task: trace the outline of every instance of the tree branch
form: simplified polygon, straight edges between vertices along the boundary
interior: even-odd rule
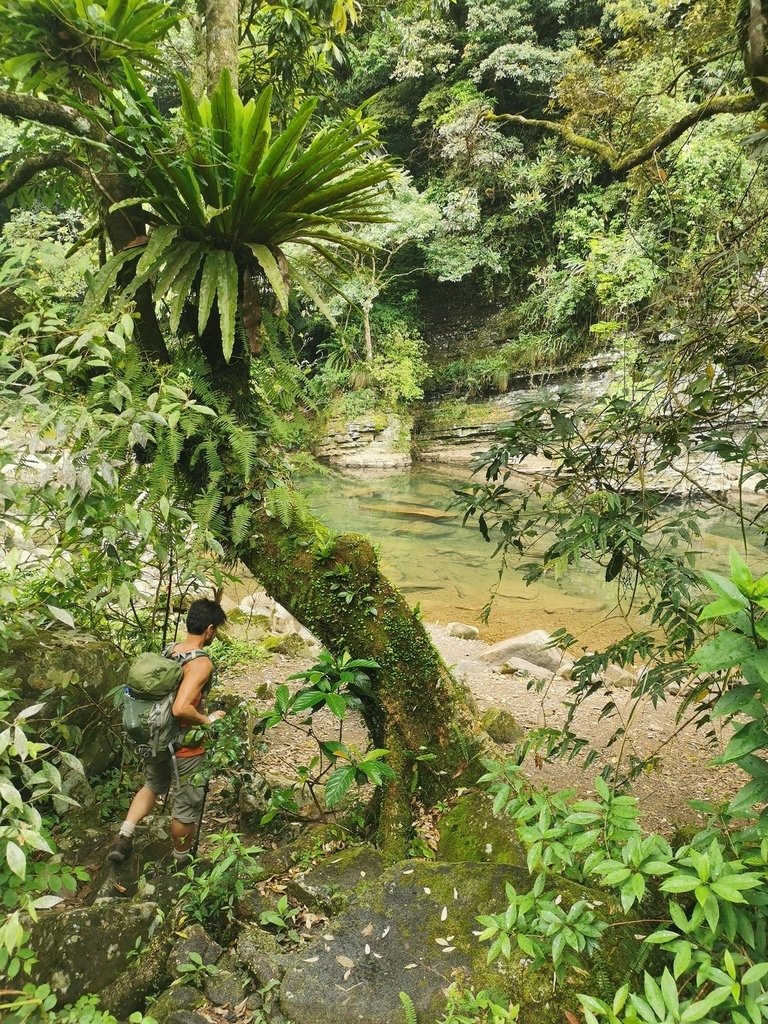
[[[0,113],[15,121],[21,120],[30,121],[62,129],[73,135],[87,138],[93,134],[93,127],[87,118],[72,108],[31,95],[9,92],[0,90]]]
[[[608,143],[600,142],[575,132],[567,123],[542,119],[530,119],[520,115],[505,114],[488,116],[493,120],[504,120],[526,126],[538,127],[558,134],[571,146],[594,154],[605,163],[617,178],[652,158],[657,152],[666,148],[698,122],[720,114],[738,114],[757,110],[760,104],[753,93],[729,96],[713,97],[698,105],[677,121],[671,124],[644,145],[622,156]]]
[[[40,154],[23,160],[6,179],[0,182],[0,199],[13,194],[21,188],[37,174],[43,171],[58,167],[64,167],[84,178],[87,174],[85,168],[72,158],[68,150],[56,150],[49,153]]]

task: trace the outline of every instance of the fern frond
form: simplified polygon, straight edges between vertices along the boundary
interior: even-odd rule
[[[221,494],[215,488],[210,488],[207,492],[193,502],[192,511],[195,522],[204,530],[220,531],[223,526],[223,521],[218,513],[221,505]]]
[[[236,508],[231,521],[231,536],[232,542],[236,545],[241,544],[247,536],[252,519],[252,510],[248,504],[242,503]]]
[[[265,505],[268,515],[278,519],[286,529],[304,526],[311,521],[313,517],[306,497],[301,493],[287,486],[281,486],[268,491],[265,495]]]
[[[405,1024],[418,1024],[414,1001],[410,997],[406,992],[402,991],[399,994],[400,1001],[403,1007]]]

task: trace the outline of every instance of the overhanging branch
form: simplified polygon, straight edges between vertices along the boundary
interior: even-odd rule
[[[34,96],[25,94],[0,91],[0,113],[16,121],[30,121],[62,129],[73,135],[87,137],[93,135],[93,127],[87,118],[73,108]]]
[[[624,155],[620,155],[611,144],[592,139],[576,132],[565,122],[537,119],[512,114],[488,115],[493,120],[504,120],[530,127],[536,127],[559,134],[567,144],[593,154],[606,163],[615,176],[619,177],[652,158],[658,152],[666,148],[700,121],[721,114],[738,114],[757,110],[760,104],[753,93],[730,96],[714,97],[698,105],[677,121],[671,124],[644,145]]]
[[[63,167],[80,176],[86,177],[87,173],[85,168],[72,158],[68,150],[56,150],[51,152],[29,157],[16,166],[13,172],[4,180],[0,181],[0,200],[15,193],[40,172],[58,167]]]

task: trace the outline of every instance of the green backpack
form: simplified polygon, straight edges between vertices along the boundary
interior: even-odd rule
[[[182,730],[171,712],[180,682],[183,676],[183,665],[200,656],[209,657],[201,649],[174,655],[170,646],[161,654],[146,652],[139,655],[130,667],[126,686],[123,692],[122,722],[127,738],[137,748],[140,755],[146,757],[156,757],[167,748],[172,752],[182,735]]]

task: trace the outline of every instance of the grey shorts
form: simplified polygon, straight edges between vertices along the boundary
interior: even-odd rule
[[[198,823],[204,799],[205,787],[201,785],[194,785],[184,781],[194,775],[201,767],[206,754],[183,758],[172,758],[168,753],[157,758],[148,759],[144,763],[144,784],[157,795],[164,794],[173,784],[174,788],[171,807],[172,817],[183,824],[192,825]],[[179,778],[177,784],[173,761],[175,762]]]

